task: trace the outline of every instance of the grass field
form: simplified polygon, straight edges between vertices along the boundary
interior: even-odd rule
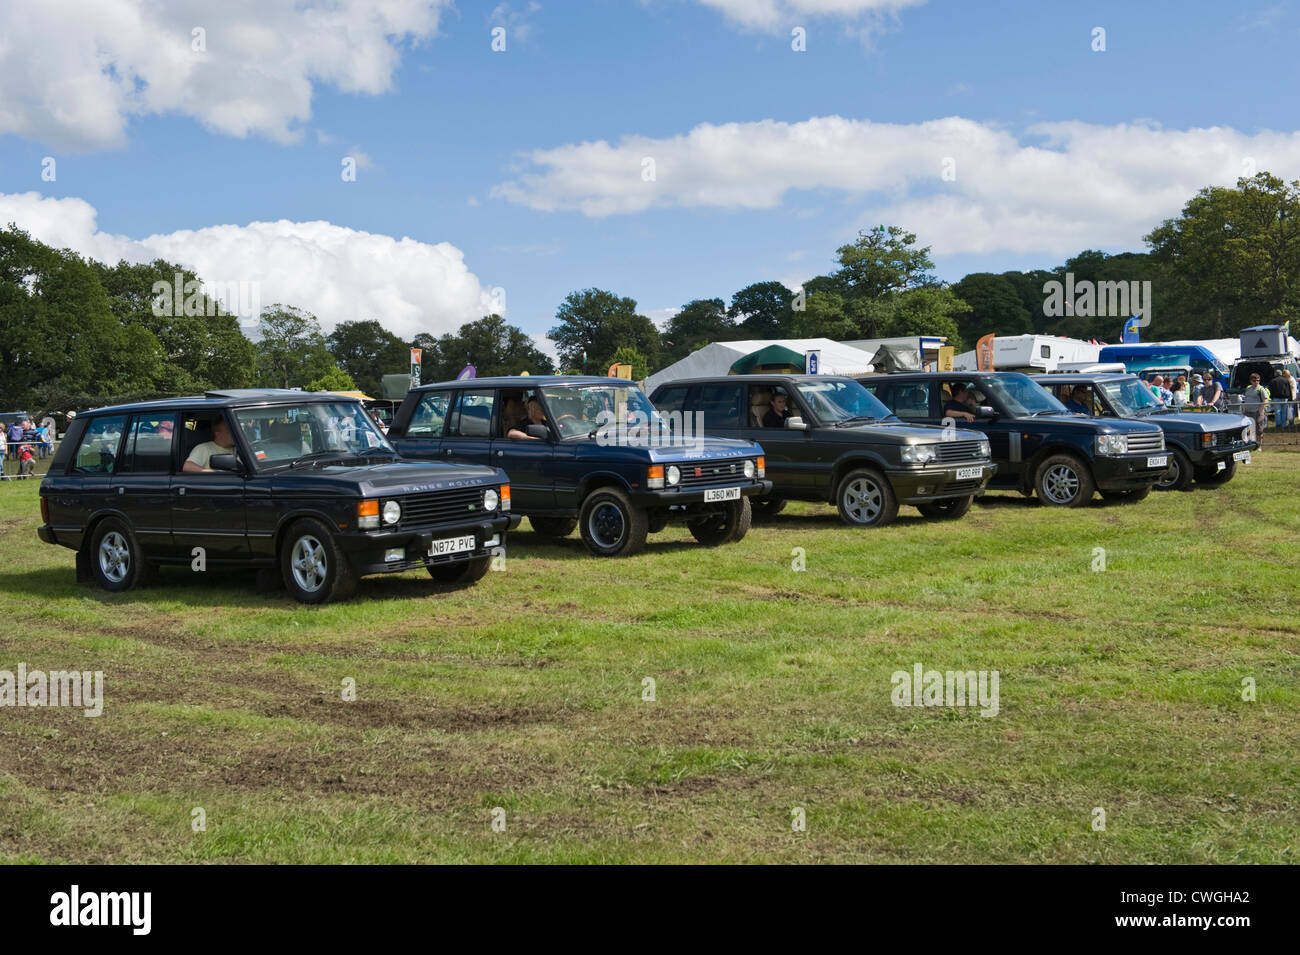
[[[1265,450],[1224,489],[1153,495],[1144,503],[1049,511],[1015,495],[988,495],[962,522],[931,523],[905,507],[896,525],[867,533],[842,527],[829,507],[796,505],[730,548],[703,550],[679,527],[653,537],[645,555],[623,561],[590,558],[577,539],[547,544],[524,527],[511,538],[507,568],[467,590],[436,586],[423,574],[366,579],[353,602],[314,609],[254,592],[250,575],[168,571],[156,587],[116,596],[74,583],[73,553],[37,542],[37,482],[0,485],[0,668],[103,670],[105,712],[0,708],[0,860],[40,862],[1173,862],[1294,862],[1300,842],[1300,656],[1300,454]],[[913,668],[999,671],[1000,711],[988,719],[973,708],[891,706],[891,674]],[[806,571],[792,571],[792,548],[804,548]],[[1242,679],[1255,680],[1256,700],[1243,701]],[[805,811],[806,831],[792,830],[793,809]],[[344,680],[356,680],[356,701],[343,701]],[[204,810],[207,831],[193,831],[194,809]],[[642,700],[645,677],[655,680],[655,701]],[[494,808],[504,809],[505,832],[491,827]],[[1105,809],[1105,831],[1093,830],[1096,807]],[[1107,569],[1092,570],[1102,547]]]

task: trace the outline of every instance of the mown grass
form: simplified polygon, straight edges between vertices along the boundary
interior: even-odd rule
[[[548,544],[523,527],[511,540],[507,569],[468,589],[440,587],[418,574],[365,580],[353,602],[315,609],[254,592],[250,575],[173,571],[154,588],[113,596],[74,583],[71,552],[37,542],[36,481],[0,485],[0,668],[102,669],[108,690],[101,718],[63,710],[0,708],[0,860],[24,862],[758,862],[1290,862],[1296,857],[1300,682],[1296,581],[1300,580],[1300,455],[1266,450],[1226,488],[1154,496],[1138,505],[1051,511],[1010,495],[989,495],[963,522],[931,523],[905,507],[898,525],[866,533],[843,528],[828,507],[796,505],[734,546],[706,551],[678,527],[653,537],[645,555],[615,562],[589,558],[576,539]],[[918,663],[937,670],[999,670],[1001,710],[893,707],[890,675]],[[804,548],[807,570],[792,571],[793,548]],[[791,831],[794,808],[804,809],[807,831]],[[1256,700],[1242,700],[1242,679],[1255,680]],[[1092,829],[1095,807],[1106,810],[1106,831]],[[642,700],[644,678],[655,680],[655,702]],[[344,680],[356,680],[356,701],[343,701]],[[195,808],[206,813],[206,832],[191,828]],[[505,810],[505,832],[491,828],[495,808]],[[1091,570],[1101,547],[1107,570]]]

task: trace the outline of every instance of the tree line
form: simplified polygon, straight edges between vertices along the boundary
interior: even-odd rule
[[[1207,187],[1145,237],[1148,251],[1113,254],[1086,249],[1053,269],[972,273],[951,284],[936,280],[929,247],[898,225],[878,225],[836,250],[837,268],[807,280],[797,292],[773,280],[752,283],[730,296],[691,300],[659,329],[633,299],[597,287],[571,292],[560,305],[548,336],[555,344],[561,372],[600,374],[616,361],[630,365],[640,379],[713,341],[823,337],[839,340],[945,334],[960,352],[983,335],[1047,334],[1116,342],[1125,317],[1045,310],[1045,284],[1051,281],[1152,283],[1150,340],[1233,337],[1242,326],[1287,321],[1300,300],[1300,185],[1262,172],[1231,187]],[[82,408],[111,401],[252,386],[361,391],[378,396],[382,375],[408,370],[410,347],[422,348],[424,381],[452,379],[466,365],[475,365],[479,376],[555,372],[557,367],[524,331],[493,313],[440,336],[422,332],[406,342],[375,319],[342,321],[326,334],[316,316],[292,305],[274,304],[261,311],[256,341],[245,335],[236,318],[196,291],[196,314],[161,315],[155,305],[159,281],[201,288],[193,271],[165,261],[108,265],[44,245],[11,223],[0,236],[0,405],[16,409]]]

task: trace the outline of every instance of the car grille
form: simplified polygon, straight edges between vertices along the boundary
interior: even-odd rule
[[[487,514],[482,505],[484,489],[480,487],[413,495],[397,498],[403,509],[399,526],[407,527],[417,525],[438,524],[470,519]]]
[[[1165,450],[1163,431],[1158,431],[1153,434],[1145,433],[1131,434],[1127,435],[1127,448],[1129,454],[1140,454],[1158,452]]]
[[[745,480],[743,458],[723,461],[689,462],[676,465],[682,474],[678,487],[688,487],[741,482]]]
[[[1234,428],[1213,432],[1214,447],[1230,447],[1244,439],[1244,429],[1238,429]]]
[[[983,460],[983,456],[980,452],[981,442],[977,441],[940,441],[938,445],[938,462],[963,461],[977,459]]]
[[[942,492],[977,491],[983,482],[979,480],[967,480],[969,481],[952,482],[942,486]]]

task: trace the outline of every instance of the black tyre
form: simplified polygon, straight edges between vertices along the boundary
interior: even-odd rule
[[[706,546],[716,546],[741,540],[748,532],[752,523],[752,508],[749,500],[742,497],[739,501],[727,502],[721,510],[704,517],[688,522],[688,528],[697,541]]]
[[[1195,471],[1195,482],[1208,486],[1219,486],[1225,484],[1234,477],[1237,469],[1238,462],[1230,459],[1224,462],[1225,466],[1223,470],[1219,471],[1214,468],[1202,468]]]
[[[1035,481],[1035,490],[1040,501],[1050,506],[1069,507],[1080,507],[1090,502],[1095,491],[1095,484],[1087,465],[1077,457],[1067,454],[1059,454],[1048,457],[1039,465]]]
[[[543,536],[554,538],[566,538],[577,526],[577,520],[573,518],[535,517],[530,516],[529,521],[534,531]]]
[[[152,582],[157,569],[146,560],[135,536],[125,522],[116,518],[107,518],[96,527],[87,554],[93,579],[101,588],[113,592],[121,592]]]
[[[1185,453],[1178,449],[1171,449],[1169,467],[1155,484],[1155,489],[1161,491],[1181,491],[1189,487],[1193,479],[1193,468]]]
[[[491,559],[490,555],[478,558],[447,564],[425,565],[432,579],[441,583],[456,584],[469,584],[478,581],[489,571]]]
[[[840,518],[849,525],[860,527],[879,527],[891,522],[897,517],[898,503],[890,485],[880,472],[867,468],[851,471],[842,478],[837,488],[835,501]]]
[[[634,507],[626,494],[616,487],[602,487],[592,492],[584,500],[580,511],[579,524],[582,539],[590,551],[596,556],[630,556],[644,549],[648,528],[646,511]]]
[[[974,499],[973,495],[958,497],[926,502],[917,505],[919,511],[926,517],[938,519],[956,519],[962,517],[969,511]]]
[[[753,516],[757,519],[771,518],[780,513],[786,508],[787,500],[776,495],[771,495],[766,497],[750,499]]]
[[[1150,486],[1140,489],[1124,491],[1102,491],[1101,494],[1104,499],[1121,503],[1136,503],[1141,501],[1148,497],[1152,489]]]
[[[315,518],[306,518],[296,522],[284,536],[281,548],[281,571],[285,586],[291,596],[303,603],[316,604],[346,599],[355,591],[357,579],[350,563],[327,526]]]

